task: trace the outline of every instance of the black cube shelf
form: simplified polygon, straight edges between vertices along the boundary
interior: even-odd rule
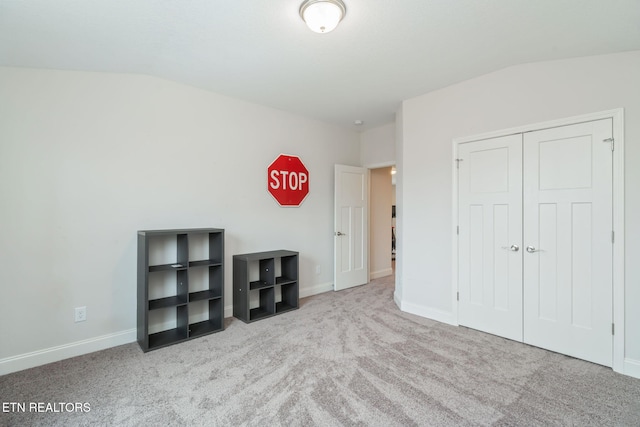
[[[237,255],[233,255],[233,313],[235,317],[248,323],[299,308],[298,257],[298,252],[286,250],[277,250],[264,252]]]

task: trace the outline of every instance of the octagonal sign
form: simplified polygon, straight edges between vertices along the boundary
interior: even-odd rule
[[[295,207],[300,205],[309,193],[309,172],[299,157],[284,154],[280,154],[268,167],[268,184],[267,188],[269,192],[281,206],[286,206]]]

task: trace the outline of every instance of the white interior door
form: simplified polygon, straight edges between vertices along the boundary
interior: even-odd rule
[[[335,258],[334,273],[334,290],[340,290],[367,283],[368,279],[368,170],[364,168],[341,165],[335,165],[335,190],[334,217],[335,221],[334,238],[334,254]]]
[[[522,135],[519,134],[462,144],[458,148],[459,180],[459,324],[516,340],[522,340],[522,213]]]
[[[612,365],[612,226],[612,148],[609,140],[612,136],[612,119],[605,119],[528,133],[524,136],[524,333],[524,342],[607,366]]]

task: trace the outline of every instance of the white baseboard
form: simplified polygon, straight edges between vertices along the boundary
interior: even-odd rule
[[[328,283],[323,283],[310,286],[301,286],[299,290],[299,298],[303,298],[315,295],[334,290],[333,282],[326,282]]]
[[[397,291],[397,287],[396,290],[393,295],[394,301],[398,308],[402,310],[401,305],[401,298],[398,294]]]
[[[0,360],[0,375],[3,375],[66,359],[133,342],[137,341],[136,329],[128,330],[53,347],[19,355],[6,358]]]
[[[370,279],[373,280],[378,278],[383,277],[389,276],[393,274],[393,270],[391,267],[389,268],[373,272],[370,273]]]
[[[119,332],[62,345],[35,351],[15,356],[8,357],[0,360],[0,375],[3,375],[43,365],[113,347],[137,341],[137,331],[136,328]],[[306,287],[300,287],[299,292],[300,298],[315,295],[333,290],[333,282],[329,282]],[[224,309],[224,318],[233,317],[233,305],[226,305]]]
[[[137,340],[136,329],[128,330],[63,345],[40,350],[6,358],[0,360],[0,376],[58,361],[133,342]],[[394,291],[394,302],[403,311],[440,322],[457,326],[457,322],[453,321],[452,313],[404,302],[404,304]],[[640,360],[625,358],[622,374],[640,379]],[[304,297],[314,295],[333,290],[333,283],[325,283],[301,289],[300,296]],[[232,316],[233,307],[230,305],[225,307],[225,318]]]
[[[326,283],[318,284],[311,286],[305,287],[301,286],[299,290],[299,297],[303,298],[307,297],[330,291],[333,291],[333,282]],[[224,311],[224,318],[233,317],[233,305],[226,305]]]
[[[625,358],[624,363],[624,368],[623,374],[629,376],[634,377],[640,379],[640,360]]]
[[[226,305],[224,309],[224,317],[225,319],[231,317],[233,317],[233,305]]]
[[[401,301],[394,292],[394,301],[402,311],[454,326],[458,326],[457,322],[454,318],[453,313],[447,312],[429,307],[426,307]],[[624,375],[640,379],[640,360],[625,358],[624,360],[623,371],[619,373]]]
[[[423,317],[443,323],[452,325],[457,326],[457,322],[454,318],[453,313],[440,310],[429,307],[408,303],[405,301],[400,301],[400,309],[405,312]]]

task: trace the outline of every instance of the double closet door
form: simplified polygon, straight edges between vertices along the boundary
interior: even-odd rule
[[[607,366],[612,366],[612,255],[612,119],[604,119],[584,123],[458,144],[459,268],[459,324]]]

